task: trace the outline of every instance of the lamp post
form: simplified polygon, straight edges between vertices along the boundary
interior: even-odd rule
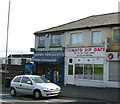
[[[8,58],[7,60],[8,47],[8,40],[9,28],[9,24],[10,12],[10,6],[11,0],[9,0],[8,15],[7,26],[7,30],[6,43],[6,52],[5,65],[5,78],[6,80],[7,67],[7,62]]]

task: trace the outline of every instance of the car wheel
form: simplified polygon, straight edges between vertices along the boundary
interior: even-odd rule
[[[14,88],[11,88],[10,91],[11,96],[16,96],[16,92]]]
[[[42,95],[40,91],[39,90],[35,90],[34,93],[34,98],[38,100],[38,99],[42,99]]]

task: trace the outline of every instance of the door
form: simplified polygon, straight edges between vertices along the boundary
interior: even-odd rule
[[[20,83],[21,93],[26,94],[33,94],[32,90],[34,87],[31,81],[28,77],[22,77],[21,84]],[[31,84],[27,82],[30,81],[31,83]]]

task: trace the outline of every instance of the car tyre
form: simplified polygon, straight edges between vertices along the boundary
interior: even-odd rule
[[[13,88],[11,88],[10,91],[10,95],[12,96],[16,96],[16,90]]]
[[[39,90],[35,90],[34,93],[34,99],[38,100],[42,99],[42,95],[40,91]]]

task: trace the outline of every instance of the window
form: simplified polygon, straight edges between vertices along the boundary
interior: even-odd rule
[[[84,79],[83,78],[83,65],[81,64],[75,64],[75,76],[73,77],[78,78]]]
[[[103,80],[103,64],[95,64],[94,67],[94,80]]]
[[[14,81],[15,82],[20,82],[21,77],[17,77]]]
[[[120,29],[116,29],[115,31],[114,29],[114,43],[120,43]]]
[[[68,68],[68,75],[73,75],[73,65],[69,65]]]
[[[39,39],[38,47],[44,47],[44,36],[40,36]]]
[[[60,46],[61,44],[61,35],[52,35],[51,40],[51,45],[54,46]]]
[[[95,44],[100,44],[101,42],[101,32],[99,31],[95,31],[97,32],[92,32],[92,43]]]
[[[84,79],[92,79],[93,73],[93,65],[89,64],[85,64],[84,67]]]
[[[75,33],[71,34],[71,44],[73,45],[77,44],[81,44],[82,42],[82,33]]]
[[[21,83],[26,83],[31,80],[27,77],[23,77]]]
[[[98,80],[103,80],[103,64],[75,64],[75,73],[74,78],[81,79],[85,79]]]
[[[22,63],[21,59],[16,58],[15,60],[15,58],[13,59],[12,57],[11,61],[11,65],[21,65],[21,61]],[[22,57],[22,56],[21,55],[21,57]]]

